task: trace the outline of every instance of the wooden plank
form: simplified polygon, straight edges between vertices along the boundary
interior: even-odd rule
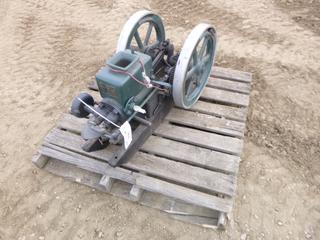
[[[209,169],[228,173],[235,174],[237,173],[240,160],[238,156],[222,153],[214,151],[200,147],[171,140],[156,136],[151,136],[144,144],[141,149],[141,150],[164,157],[187,163],[201,167]]]
[[[105,192],[105,188],[99,184],[99,182],[101,178],[101,174],[100,174],[82,169],[75,166],[62,161],[51,158],[49,158],[49,160],[44,169],[49,172],[53,174],[64,178],[67,180],[75,182],[89,187],[94,188],[100,191]]]
[[[226,136],[219,135],[212,133],[205,132],[200,130],[188,128],[177,126],[163,122],[159,127],[159,128],[155,130],[155,135],[191,144],[202,147],[208,148],[214,150],[239,156],[241,154],[243,141],[239,139]]]
[[[143,190],[139,187],[135,185],[133,185],[130,191],[130,200],[135,201],[139,201],[143,192]]]
[[[151,192],[145,191],[144,192],[144,193],[139,201],[144,203],[145,204],[150,205],[168,213],[176,215],[195,216],[201,216],[205,217],[218,219],[219,213],[217,211],[199,206],[195,205],[189,205],[191,204],[176,199],[170,198],[164,195],[158,194],[148,194]]]
[[[188,216],[180,215],[176,214],[176,215],[171,216],[172,218],[189,223],[200,225],[202,227],[213,229],[217,229],[217,219],[215,218],[211,218],[199,216]]]
[[[212,132],[214,132],[226,135],[238,137],[242,138],[244,134],[245,124],[237,121],[228,120],[224,118],[220,118],[210,115],[188,111],[176,108],[173,108],[170,112],[165,119],[171,122],[180,124]]]
[[[239,71],[231,69],[219,67],[217,66],[213,66],[211,72],[211,76],[214,77],[232,80],[237,81],[250,83],[252,78],[252,74],[248,72]]]
[[[192,106],[190,110],[202,113],[220,117],[228,119],[233,120],[244,122],[246,119],[246,115],[247,111],[246,108],[242,108],[229,106],[213,103],[209,103],[204,101],[199,100]]]
[[[209,88],[211,87],[206,87],[203,92],[200,98],[200,99],[204,99],[221,103],[226,104],[244,107],[247,107],[249,104],[249,95],[227,91],[219,89]]]
[[[225,230],[226,222],[227,222],[226,215],[225,213],[220,213],[219,216],[217,226],[220,230]]]
[[[131,160],[123,165],[124,167],[143,172],[147,174],[188,186],[194,188],[212,192],[217,193],[221,193],[229,196],[233,196],[235,192],[235,177],[231,175],[224,174],[189,165],[179,162],[171,161],[165,158],[159,157],[144,153],[138,152]]]
[[[64,113],[58,122],[57,125],[58,128],[68,130],[68,131],[80,134],[81,132],[81,131],[85,125],[87,120],[86,118],[78,118],[70,114],[66,113]]]
[[[147,191],[144,192],[139,201],[140,204],[146,206],[163,211],[173,218],[186,222],[209,228],[216,228],[217,226],[219,211],[206,208],[191,204],[165,196],[160,194]],[[76,167],[67,163],[54,159],[50,159],[44,169],[51,173],[71,181],[79,183],[106,193],[105,188],[100,186],[99,182],[101,178],[101,175],[96,173],[87,171]],[[116,180],[114,186],[109,193],[115,196],[124,198],[125,199],[130,199],[128,195],[129,195],[130,188],[128,188],[129,184]]]
[[[41,153],[36,153],[32,158],[32,163],[38,167],[38,168],[42,168],[47,164],[48,160],[48,158],[47,157],[40,154]]]
[[[110,177],[106,175],[103,175],[100,180],[99,183],[100,186],[101,184],[102,188],[103,186],[106,192],[110,192],[114,181],[115,180]]]
[[[228,126],[230,122],[229,122],[223,118],[240,121],[245,121],[246,113],[246,109],[233,107],[200,101],[198,101],[190,110],[209,115],[221,117],[222,119],[220,121],[216,119],[211,120],[216,120],[215,122],[221,124],[216,127],[211,123],[204,123],[211,125],[212,130],[216,129],[219,130],[223,126]],[[58,128],[65,129],[75,133],[80,134],[81,130],[84,126],[87,120],[83,118],[82,119],[74,117],[70,114],[63,114],[58,123]],[[244,128],[244,123],[239,123],[231,122],[234,125],[239,129]],[[195,121],[189,118],[190,119],[186,119],[186,123]],[[172,109],[172,111],[177,111],[179,110]],[[169,113],[169,116],[172,116],[171,113]],[[189,112],[184,114],[190,114]]]
[[[234,194],[234,178],[233,176],[215,172],[177,162],[147,154],[139,152],[127,163],[123,164],[126,168],[133,169],[171,180],[183,184],[201,188],[206,190],[231,196]],[[81,149],[79,144],[82,140],[80,136],[57,129],[53,129],[48,135],[46,139],[49,143],[77,153],[84,154],[88,157],[94,158],[105,161],[109,160],[108,156],[105,156],[104,150],[91,152],[89,153],[85,152]],[[178,168],[179,172],[177,172]]]
[[[189,203],[194,204],[224,212],[229,212],[232,208],[232,201],[228,198],[221,198],[205,193],[194,190],[181,186],[151,177],[123,169],[106,167],[107,164],[83,156],[79,154],[73,153],[70,155],[68,151],[60,148],[61,152],[56,149],[52,149],[48,147],[41,147],[40,150],[41,154],[76,166],[85,170],[101,174],[105,174],[128,183],[134,184],[143,189],[149,191],[166,195]]]
[[[85,140],[81,138],[81,136],[73,133],[65,131],[55,128],[50,131],[47,135],[44,140],[49,143],[53,144],[60,147],[68,149],[86,156],[91,157],[97,158],[104,161],[108,161],[113,155],[113,150],[120,148],[116,145],[111,145],[106,148],[103,149],[98,151],[88,152],[82,150],[81,146],[84,144]],[[102,160],[101,156],[103,156]]]
[[[215,209],[224,212],[230,212],[232,208],[232,201],[228,198],[221,198],[194,190],[185,187],[174,185],[174,184],[157,179],[147,176],[141,176],[136,179],[136,184],[145,190],[152,191],[150,192],[155,192],[178,199],[182,200],[189,203],[206,207],[211,209]]]
[[[250,92],[250,84],[246,83],[223,79],[218,78],[214,78],[210,77],[206,86],[229,91],[247,94],[251,93]]]
[[[42,154],[51,158],[57,159],[76,166],[82,169],[93,172],[98,173],[102,175],[107,175],[112,178],[127,182],[128,183],[133,184],[135,183],[135,179],[132,175],[131,171],[117,167],[114,168],[109,165],[108,164],[82,155],[54,145],[47,143],[41,147],[39,151]]]

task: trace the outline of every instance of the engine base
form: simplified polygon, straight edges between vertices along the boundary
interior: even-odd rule
[[[132,133],[132,141],[130,145],[127,149],[121,148],[116,152],[115,152],[113,156],[108,163],[114,167],[126,162],[136,153],[145,142],[152,134],[154,130],[158,127],[163,120],[170,111],[173,105],[172,97],[164,96],[164,100],[160,101],[158,106],[153,115],[149,120],[151,124],[147,124],[139,123],[139,124]]]

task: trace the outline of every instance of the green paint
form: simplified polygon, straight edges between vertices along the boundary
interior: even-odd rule
[[[116,53],[108,61],[106,66],[99,71],[96,75],[96,79],[99,89],[100,93],[103,98],[112,98],[121,105],[124,110],[129,100],[135,104],[139,105],[144,99],[151,91],[153,89],[149,89],[135,81],[132,77],[127,74],[112,71],[113,68],[116,71],[124,71],[130,73],[142,82],[144,78],[143,79],[142,73],[143,69],[139,60],[143,63],[147,76],[151,76],[152,66],[152,62],[151,57],[145,54],[138,52],[131,53],[130,49]],[[126,111],[129,116],[129,111],[128,106],[133,104],[128,104]]]

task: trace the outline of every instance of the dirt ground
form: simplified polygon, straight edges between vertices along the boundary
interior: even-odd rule
[[[240,239],[320,239],[320,20],[320,4],[318,0],[251,0],[165,1],[59,0],[0,0],[0,204],[0,240],[59,239]],[[163,17],[168,37],[176,44],[181,45],[192,27],[203,20],[215,25],[219,36],[219,43],[217,65],[253,72],[254,76],[249,115],[247,121],[246,142],[239,175],[237,196],[231,221],[225,232],[206,229],[173,220],[160,212],[120,199],[94,191],[90,188],[66,181],[35,168],[31,163],[31,158],[47,132],[52,128],[59,117],[69,106],[73,96],[85,88],[87,83],[115,49],[118,36],[125,21],[132,13],[142,8],[151,9]]]

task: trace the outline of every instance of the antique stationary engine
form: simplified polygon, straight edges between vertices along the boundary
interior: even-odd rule
[[[177,106],[185,109],[189,108],[198,100],[207,82],[214,60],[216,48],[216,35],[215,30],[212,26],[202,23],[196,26],[188,36],[180,52],[176,52],[170,40],[165,38],[165,31],[161,18],[150,11],[142,10],[131,16],[124,26],[119,38],[116,53],[108,60],[106,64],[96,75],[96,83],[102,99],[100,102],[95,102],[92,96],[86,93],[81,93],[72,101],[71,112],[74,116],[82,118],[89,118],[81,134],[86,141],[82,148],[89,152],[105,148],[112,144],[113,155],[109,162],[110,165],[115,166],[127,161],[139,148],[152,133],[155,128],[159,125],[170,109],[173,103]]]

